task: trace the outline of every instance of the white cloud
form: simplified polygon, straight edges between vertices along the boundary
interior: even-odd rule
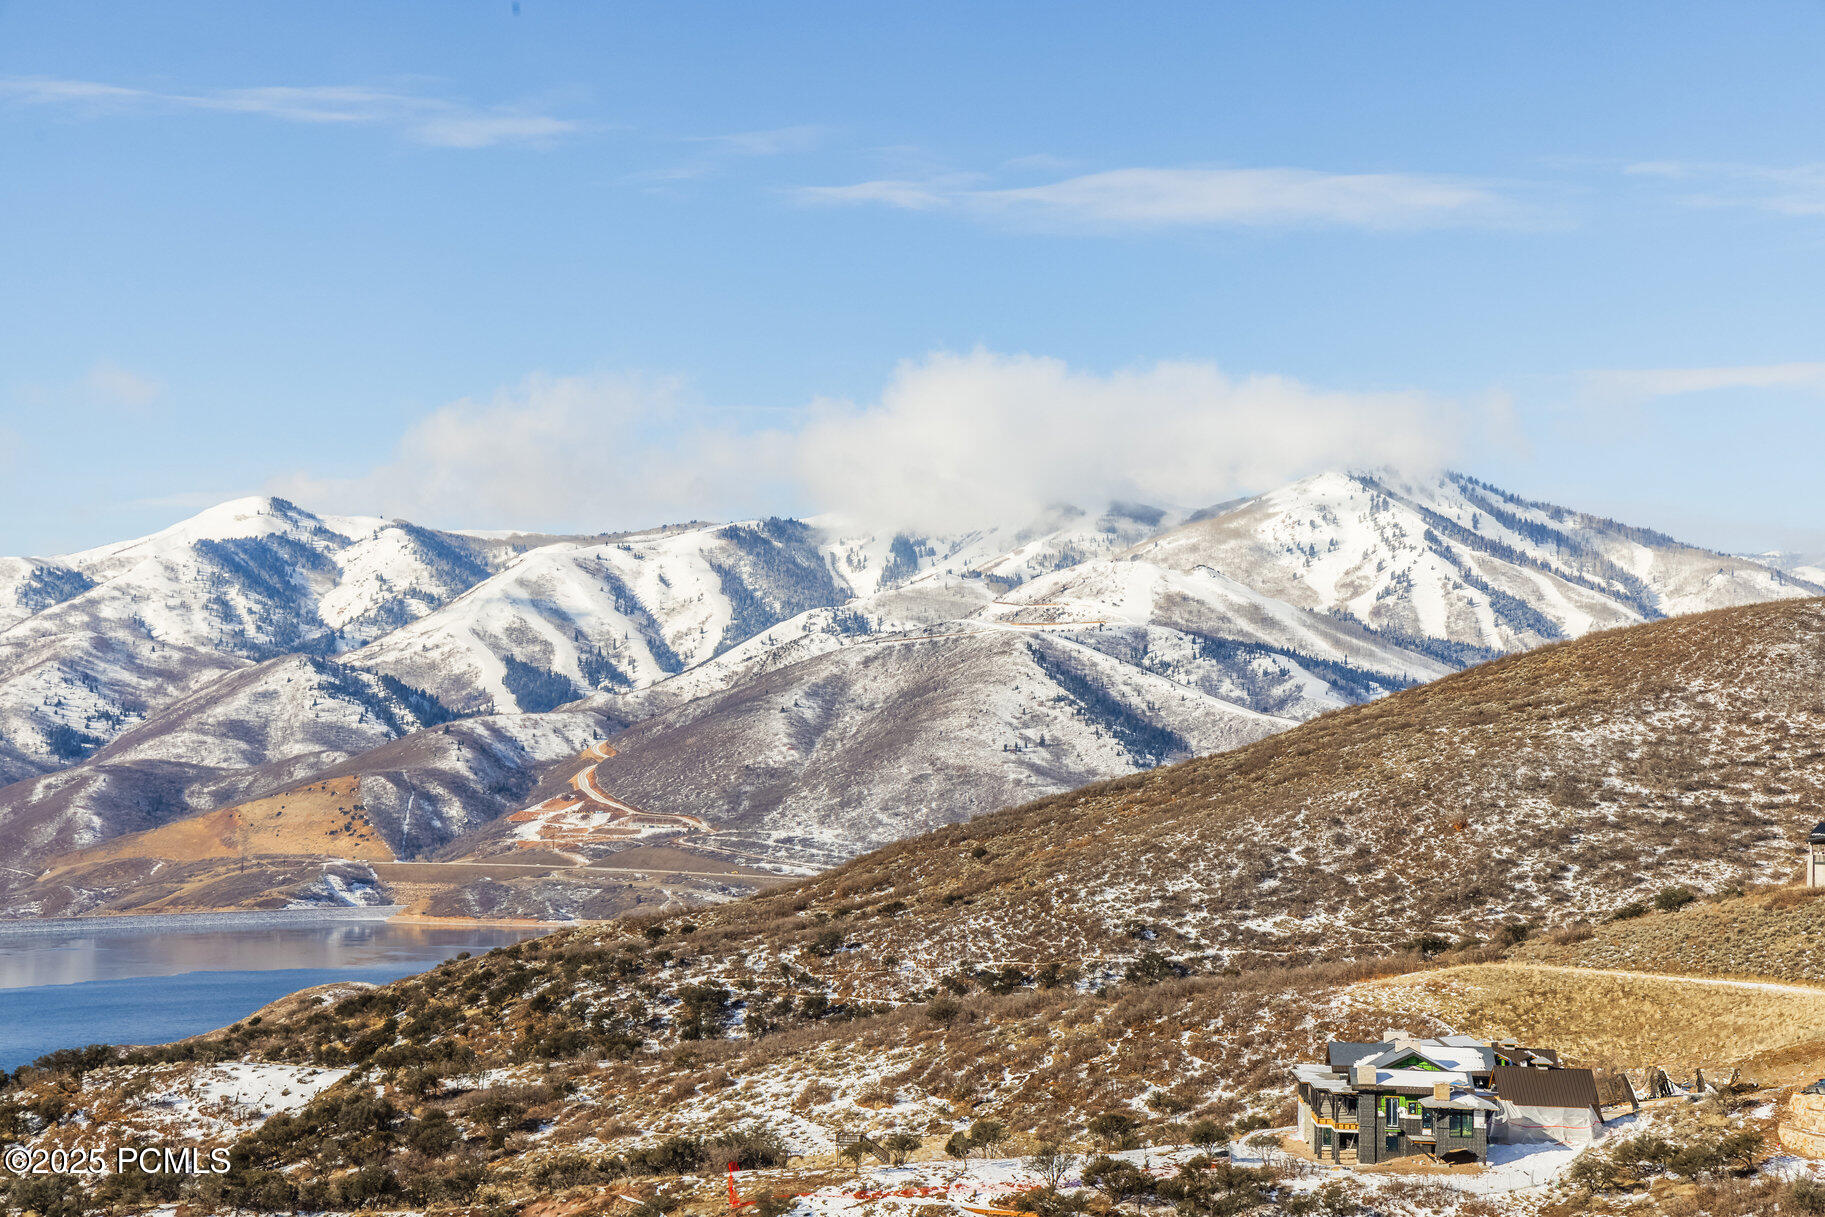
[[[164,384],[149,375],[131,370],[105,359],[94,363],[86,372],[72,379],[53,382],[25,382],[14,387],[14,393],[21,402],[39,410],[144,411],[164,396]]]
[[[1599,398],[1633,402],[1726,389],[1787,389],[1825,392],[1825,362],[1796,362],[1779,364],[1647,369],[1592,370],[1581,374],[1587,390]]]
[[[0,98],[23,104],[79,109],[85,112],[184,110],[251,115],[300,124],[370,126],[390,129],[412,142],[434,147],[478,148],[504,144],[545,144],[581,130],[583,124],[523,107],[482,106],[405,90],[362,86],[278,86],[190,91],[140,89],[90,81],[27,77],[0,78]]]
[[[960,198],[968,197],[968,192],[949,188],[942,181],[903,179],[878,179],[839,187],[806,187],[796,191],[798,197],[807,202],[825,204],[863,204],[876,203],[908,210],[929,211],[956,205]]]
[[[385,465],[348,479],[293,476],[273,488],[309,504],[345,511],[374,511],[448,525],[598,531],[682,519],[834,511],[874,526],[938,530],[1026,518],[1062,501],[1097,507],[1117,498],[1195,505],[1266,487],[1327,467],[1385,465],[1420,471],[1449,461],[1501,416],[1501,403],[1463,404],[1415,393],[1326,391],[1278,376],[1232,377],[1207,362],[1169,362],[1107,374],[1076,370],[1055,359],[979,352],[937,354],[899,366],[876,402],[814,402],[793,426],[755,432],[704,423],[705,412],[686,408],[676,383],[609,377],[532,380],[487,402],[461,401],[437,410],[414,426]]]
[[[990,520],[1020,519],[1056,502],[1096,507],[1117,498],[1195,505],[1274,485],[1325,467],[1383,465],[1425,470],[1449,460],[1479,427],[1484,411],[1414,393],[1355,393],[1320,390],[1278,375],[1231,377],[1208,362],[1168,362],[1107,374],[1074,370],[1058,359],[981,352],[935,355],[898,367],[879,402],[869,406],[825,405],[793,440],[797,475],[814,502],[872,520],[911,521],[930,528],[955,528]]]
[[[348,512],[370,512],[469,527],[602,530],[710,515],[752,513],[754,500],[767,497],[761,469],[780,466],[767,435],[748,440],[725,430],[693,425],[675,380],[615,376],[563,378],[536,376],[487,400],[463,399],[436,409],[409,428],[388,462],[355,476],[326,478],[300,472],[276,481],[270,489],[287,497]]]
[[[1336,226],[1383,230],[1473,225],[1510,225],[1528,221],[1530,210],[1489,184],[1435,175],[1399,173],[1330,173],[1298,168],[1129,168],[1085,174],[1035,186],[988,189],[961,175],[914,179],[883,179],[838,186],[800,188],[802,201],[824,204],[881,204],[915,210],[950,209],[973,217],[1027,225],[1102,229],[1201,226]]]

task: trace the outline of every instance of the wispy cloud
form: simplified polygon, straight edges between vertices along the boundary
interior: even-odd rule
[[[746,157],[765,157],[808,152],[816,149],[828,135],[827,128],[815,125],[798,125],[779,128],[716,135],[687,137],[686,142],[699,144],[721,154]]]
[[[634,179],[662,183],[677,182],[710,177],[734,162],[810,153],[820,147],[829,137],[829,128],[813,125],[800,125],[781,128],[679,138],[676,142],[690,150],[691,155],[680,163],[633,174]]]
[[[390,130],[412,142],[431,147],[472,149],[507,144],[547,144],[584,129],[582,123],[526,106],[484,106],[406,89],[353,85],[280,86],[184,91],[135,88],[100,82],[36,77],[0,77],[0,99],[18,105],[56,108],[86,114],[191,111],[249,115],[298,124],[364,126]]]
[[[225,487],[211,490],[194,490],[130,499],[124,504],[127,508],[138,510],[177,511],[191,512],[200,511],[249,494],[249,490],[243,487]]]
[[[1117,229],[1211,226],[1338,226],[1381,231],[1456,226],[1510,226],[1533,221],[1532,209],[1490,183],[1434,175],[1402,173],[1334,173],[1298,168],[1265,168],[1129,168],[1089,173],[1038,185],[994,188],[969,175],[870,180],[846,185],[800,188],[797,196],[807,203],[830,205],[882,205],[920,211],[948,211],[1017,225],[1058,228]]]
[[[1679,200],[1692,206],[1750,208],[1793,217],[1825,217],[1825,163],[1773,166],[1718,162],[1650,161],[1628,164],[1623,170],[1628,176],[1674,183],[1684,192]]]
[[[143,410],[158,400],[163,392],[163,385],[154,378],[122,367],[109,361],[102,361],[92,367],[82,380],[81,387],[87,397],[97,404],[117,406],[133,410]]]
[[[1590,394],[1607,400],[1641,402],[1659,398],[1730,389],[1825,391],[1825,362],[1794,362],[1778,364],[1646,369],[1622,369],[1590,370],[1580,375]]]
[[[13,386],[13,393],[21,403],[39,410],[95,410],[141,412],[155,405],[165,396],[165,386],[152,375],[125,368],[111,360],[103,359],[90,366],[87,371],[72,379],[50,382],[24,382]]]

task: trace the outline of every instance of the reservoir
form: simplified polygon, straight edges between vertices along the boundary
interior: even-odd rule
[[[371,910],[349,910],[353,915],[275,912],[0,923],[0,1070],[9,1070],[56,1049],[97,1043],[152,1044],[187,1037],[237,1021],[267,1003],[299,989],[344,979],[381,983],[423,971],[462,952],[476,954],[550,931],[534,927],[414,924],[387,921]]]

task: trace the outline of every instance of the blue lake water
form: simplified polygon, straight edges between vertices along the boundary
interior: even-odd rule
[[[0,1070],[11,1069],[55,1049],[96,1043],[159,1044],[233,1023],[272,1000],[308,986],[349,979],[381,983],[425,970],[464,951],[478,953],[543,932],[529,929],[398,924],[379,920],[330,920],[274,914],[229,914],[216,917],[130,918],[87,924],[0,923]]]

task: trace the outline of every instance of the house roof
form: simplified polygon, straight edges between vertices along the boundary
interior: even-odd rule
[[[1492,1088],[1500,1100],[1522,1106],[1600,1109],[1594,1075],[1590,1069],[1555,1068],[1547,1069],[1512,1066],[1498,1066],[1492,1072]]]
[[[1328,1092],[1343,1093],[1350,1091],[1350,1087],[1346,1079],[1316,1063],[1297,1063],[1292,1067],[1296,1079]]]
[[[1442,1100],[1434,1097],[1422,1098],[1419,1103],[1422,1108],[1437,1110],[1480,1110],[1495,1112],[1500,1110],[1499,1105],[1468,1090],[1456,1089],[1450,1098]]]
[[[1378,1062],[1394,1063],[1411,1054],[1416,1054],[1445,1070],[1485,1072],[1495,1066],[1494,1051],[1486,1044],[1452,1044],[1429,1041],[1407,1047],[1393,1047],[1379,1058]]]
[[[1440,1071],[1486,1072],[1496,1064],[1494,1050],[1488,1045],[1463,1036],[1455,1036],[1444,1039],[1399,1039],[1374,1043],[1332,1042],[1327,1045],[1327,1062],[1331,1069],[1342,1072],[1359,1063],[1372,1063],[1379,1068],[1386,1068],[1414,1055],[1439,1067]]]
[[[1409,1055],[1417,1055],[1442,1069],[1472,1073],[1487,1073],[1505,1061],[1524,1066],[1531,1064],[1559,1065],[1559,1053],[1548,1047],[1505,1047],[1465,1035],[1448,1035],[1435,1041],[1408,1035],[1388,1039],[1376,1044],[1357,1044],[1348,1040],[1334,1040],[1325,1046],[1325,1063],[1340,1073],[1361,1062],[1370,1062],[1379,1067],[1391,1066]]]
[[[1405,1089],[1422,1089],[1429,1090],[1439,1083],[1447,1083],[1461,1087],[1471,1084],[1468,1075],[1462,1072],[1413,1069],[1377,1069],[1375,1082],[1377,1086]]]
[[[1822,821],[1812,829],[1808,837],[1809,843],[1816,844],[1825,844],[1825,821]]]
[[[1359,1043],[1334,1041],[1327,1044],[1327,1063],[1332,1070],[1345,1070],[1357,1061],[1369,1057],[1377,1056],[1388,1046],[1384,1043]]]

